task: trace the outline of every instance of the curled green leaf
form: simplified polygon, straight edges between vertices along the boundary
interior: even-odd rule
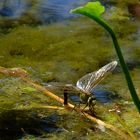
[[[70,11],[70,12],[75,13],[80,13],[84,11],[91,13],[95,16],[100,16],[105,10],[104,6],[102,6],[100,2],[96,1],[98,2],[88,2],[85,6],[79,7]]]

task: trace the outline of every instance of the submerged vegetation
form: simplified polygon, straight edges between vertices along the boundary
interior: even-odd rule
[[[122,137],[122,138],[129,139],[133,138],[135,140],[136,138],[136,137],[127,127],[127,126],[119,116],[119,115],[116,114],[117,118],[116,116],[117,119],[122,125],[125,129],[126,130],[121,130],[116,127],[113,126],[113,125],[106,123],[99,119],[92,116],[94,110],[91,111],[92,114],[89,113],[84,110],[86,109],[81,109],[80,107],[76,107],[73,104],[69,103],[60,97],[56,95],[40,85],[29,79],[29,74],[24,70],[20,68],[14,68],[10,69],[2,67],[0,67],[0,73],[1,73],[7,76],[18,77],[19,77],[25,82],[32,86],[36,89],[40,91],[52,99],[53,99],[63,104],[64,104],[65,109],[66,109],[69,111],[71,111],[72,110],[77,112],[78,114],[83,116],[96,123],[100,126],[103,132],[105,128],[103,127],[105,127],[113,131]],[[118,62],[114,61],[106,65],[100,69],[96,72],[90,73],[82,77],[77,83],[77,88],[79,87],[78,91],[81,89],[82,92],[86,94],[86,93],[90,93],[94,86],[104,78],[108,72],[112,70],[116,67],[117,63]],[[44,108],[53,109],[58,109],[56,110],[63,109],[62,106],[61,108],[54,106],[44,106]],[[118,113],[120,113],[120,109],[118,110],[116,107],[115,111],[119,111]],[[89,105],[89,112],[91,108],[90,108],[91,105]],[[88,100],[91,99],[90,97]],[[24,130],[22,127],[21,130],[22,128],[24,132]],[[88,76],[92,75],[91,76],[91,77]],[[66,95],[65,91],[64,92]],[[92,95],[91,97],[93,97]],[[84,87],[85,86],[87,87]],[[92,108],[93,109],[93,107]]]

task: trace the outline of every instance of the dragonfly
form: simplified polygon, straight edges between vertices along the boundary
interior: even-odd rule
[[[95,104],[96,104],[96,99],[94,95],[93,90],[106,76],[114,70],[118,63],[116,62],[118,61],[113,61],[109,63],[102,67],[98,70],[87,74],[82,77],[77,81],[76,86],[69,84],[64,84],[66,85],[60,84],[62,85],[56,84],[56,86],[60,88],[60,86],[62,90],[63,88],[64,96],[64,105],[67,105],[68,103],[68,94],[73,93],[74,93],[74,92],[79,94],[83,96],[79,96],[82,98],[83,103],[87,104],[86,105],[84,108],[88,107],[91,112],[93,112]],[[48,84],[48,87],[52,87],[54,85]]]

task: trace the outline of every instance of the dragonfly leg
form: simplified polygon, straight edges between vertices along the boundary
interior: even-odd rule
[[[96,104],[96,101],[94,96],[90,97],[89,96],[88,102],[89,110],[93,115],[97,114],[95,112],[95,108],[94,108]]]
[[[93,96],[89,96],[86,102],[86,104],[84,108],[82,110],[84,111],[88,106],[88,110],[93,114],[95,114],[94,107],[96,103],[95,97]]]
[[[63,95],[64,93],[64,105],[68,105],[68,93],[64,91]]]
[[[86,104],[82,109],[84,112],[85,110],[89,105],[87,102]]]

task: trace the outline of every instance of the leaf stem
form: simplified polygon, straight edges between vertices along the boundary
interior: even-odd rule
[[[137,94],[133,83],[131,77],[127,66],[124,60],[124,57],[123,56],[117,40],[116,36],[114,32],[111,28],[106,22],[95,15],[95,16],[91,13],[88,11],[81,10],[77,10],[76,13],[79,13],[91,18],[92,19],[94,20],[107,30],[109,33],[111,35],[114,46],[119,59],[123,72],[125,76],[128,87],[130,91],[131,96],[140,114],[140,101]]]

